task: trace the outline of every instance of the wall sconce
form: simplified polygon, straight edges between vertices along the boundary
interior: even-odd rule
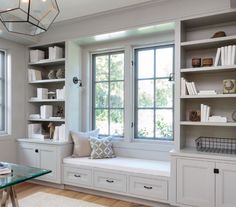
[[[73,77],[73,83],[75,84],[79,84],[79,88],[80,87],[84,86],[82,84],[82,80],[80,79],[77,78],[79,77]]]

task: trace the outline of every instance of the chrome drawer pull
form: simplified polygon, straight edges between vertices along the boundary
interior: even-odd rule
[[[112,180],[106,180],[106,182],[110,183],[114,183],[114,181]]]
[[[74,177],[79,178],[81,177],[81,175],[75,174],[74,173]]]
[[[152,189],[152,187],[144,186],[145,189],[150,190]]]

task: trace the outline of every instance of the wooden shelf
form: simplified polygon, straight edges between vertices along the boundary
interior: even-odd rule
[[[181,47],[188,50],[193,49],[200,49],[211,48],[215,48],[228,45],[228,44],[233,45],[231,44],[236,44],[236,35],[232,35],[234,36],[229,36],[217,38],[213,38],[209,39],[198,40],[183,42],[181,43]]]
[[[29,66],[44,66],[57,65],[64,64],[65,62],[65,58],[60,58],[62,59],[50,60],[44,60],[37,62],[33,63],[29,63]]]
[[[189,95],[179,97],[182,99],[195,99],[210,98],[236,98],[236,94],[216,94],[214,95]]]
[[[29,121],[36,122],[65,122],[65,119],[28,119]]]
[[[63,99],[30,99],[29,101],[30,103],[34,103],[49,102],[65,102],[65,100]]]
[[[236,122],[229,122],[225,123],[217,122],[198,122],[186,121],[182,121],[181,120],[180,125],[187,126],[215,126],[230,127],[236,127]]]
[[[35,84],[50,83],[54,83],[65,82],[65,79],[48,79],[44,80],[40,80],[28,82],[31,84]]]
[[[189,68],[185,68],[181,69],[181,73],[206,73],[215,72],[213,73],[219,72],[236,71],[236,65],[231,65],[229,66],[217,66],[205,67]]]

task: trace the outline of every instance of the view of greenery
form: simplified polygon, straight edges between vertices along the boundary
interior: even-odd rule
[[[100,129],[100,134],[105,135],[124,136],[124,53],[122,52],[120,53],[110,53],[102,55],[96,55],[95,60],[95,70],[96,74],[95,83],[95,126]]]
[[[173,137],[173,84],[168,79],[169,75],[173,70],[173,46],[168,47],[157,48],[150,48],[137,50],[137,65],[136,69],[137,75],[137,109],[135,113],[137,118],[136,123],[137,128],[136,134],[137,138],[172,139]],[[107,135],[124,136],[124,52],[118,53],[110,53],[99,55],[95,55],[94,61],[95,77],[94,82],[95,102],[94,115],[95,127],[100,129],[100,134]]]

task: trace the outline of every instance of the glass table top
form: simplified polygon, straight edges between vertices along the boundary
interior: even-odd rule
[[[4,188],[12,186],[23,182],[34,178],[42,176],[51,172],[50,170],[46,170],[37,168],[31,167],[15,164],[1,162],[0,164],[2,164],[12,170],[12,173],[10,174],[0,175],[0,189],[4,189]]]

